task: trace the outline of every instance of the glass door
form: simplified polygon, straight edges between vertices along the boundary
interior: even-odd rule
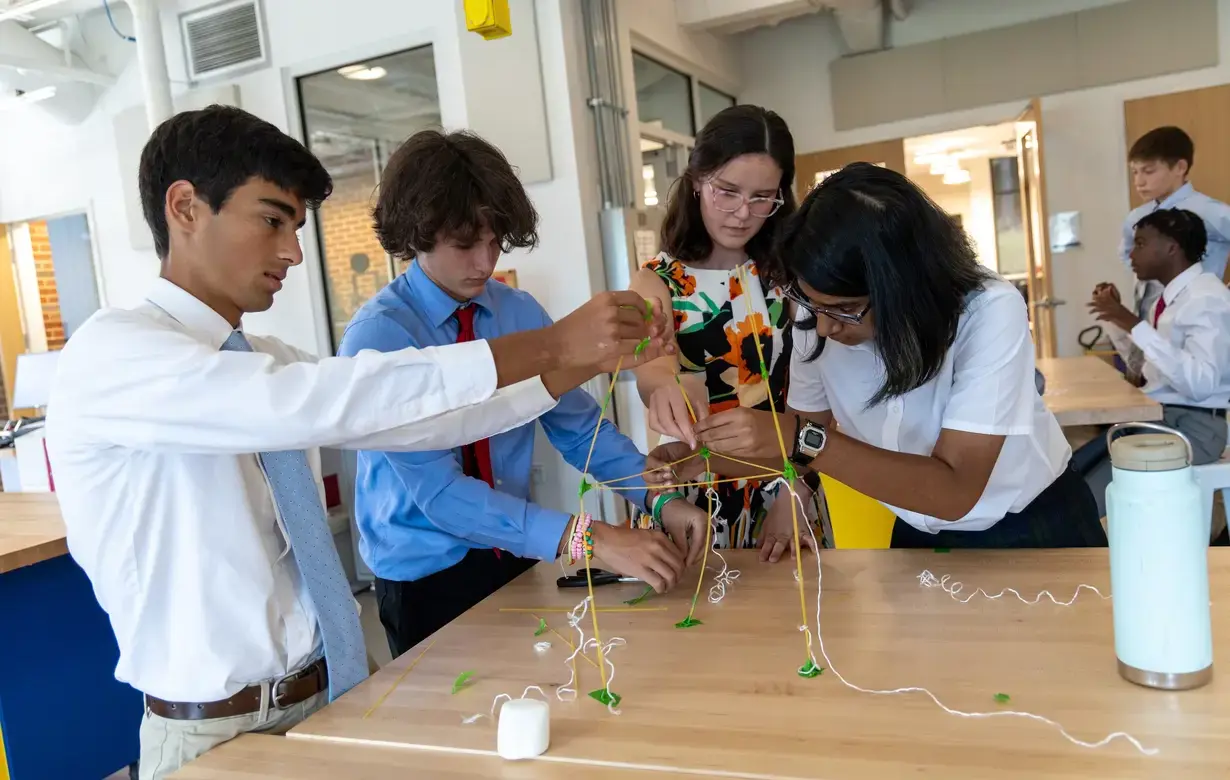
[[[431,45],[358,62],[296,79],[307,147],[319,158],[334,179],[334,191],[315,215],[333,348],[338,346],[347,324],[362,305],[401,271],[382,249],[370,222],[380,178],[388,159],[400,143],[419,130],[440,125],[440,106]]]

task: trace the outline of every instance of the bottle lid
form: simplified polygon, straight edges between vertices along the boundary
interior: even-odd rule
[[[1180,437],[1173,434],[1156,433],[1123,436],[1114,440],[1110,448],[1110,456],[1114,467],[1121,470],[1155,472],[1182,469],[1189,465],[1187,447]]]

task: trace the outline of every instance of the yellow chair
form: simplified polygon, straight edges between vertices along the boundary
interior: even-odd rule
[[[890,545],[895,514],[882,504],[829,477],[822,475],[821,480],[834,538],[833,543],[838,548],[887,549]]]

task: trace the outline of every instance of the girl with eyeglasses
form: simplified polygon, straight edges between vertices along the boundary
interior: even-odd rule
[[[998,548],[1103,546],[1107,542],[1091,491],[1070,464],[1072,450],[1034,385],[1035,358],[1025,301],[1012,285],[979,264],[967,237],[955,222],[902,174],[861,162],[844,168],[814,189],[782,230],[778,259],[768,276],[783,285],[800,310],[792,359],[789,407],[779,420],[796,470],[817,469],[896,511],[892,547]],[[723,453],[781,469],[781,453],[770,414],[757,410],[735,410],[709,416],[695,428],[699,442]],[[679,454],[665,450],[654,455],[665,463]]]
[[[790,363],[793,308],[781,289],[766,283],[760,270],[769,258],[776,231],[793,210],[794,143],[786,124],[777,114],[757,106],[739,105],[720,111],[699,133],[686,170],[672,188],[661,233],[662,252],[636,274],[631,288],[674,313],[677,354],[645,365],[635,371],[640,396],[648,408],[649,427],[689,449],[696,443],[691,414],[700,420],[730,409],[768,410],[770,395],[779,410],[784,406],[787,371]],[[777,490],[751,479],[715,485],[719,509],[715,518],[715,547],[754,547]],[[656,500],[660,504],[679,499],[708,506],[704,490],[667,491]],[[767,383],[762,376],[752,334],[759,336],[768,372]],[[790,522],[789,506],[783,501],[775,513]]]

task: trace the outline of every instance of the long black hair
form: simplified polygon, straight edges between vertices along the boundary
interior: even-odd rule
[[[967,295],[984,284],[991,275],[979,262],[966,234],[955,221],[904,176],[888,169],[866,163],[854,163],[835,173],[811,191],[780,234],[777,261],[769,268],[773,283],[784,284],[798,278],[820,293],[837,297],[868,297],[875,320],[874,342],[885,367],[885,380],[868,406],[913,391],[936,376],[954,339]],[[814,315],[797,323],[801,329],[815,329]],[[817,357],[823,345],[822,339],[809,359]]]
[[[695,186],[734,159],[746,154],[767,154],[783,171],[779,184],[783,205],[769,217],[745,247],[746,254],[759,264],[767,262],[771,254],[775,236],[783,222],[795,211],[796,203],[792,187],[795,173],[795,159],[793,138],[785,122],[777,113],[755,105],[741,104],[724,109],[710,119],[698,134],[685,171],[672,187],[661,231],[661,247],[672,258],[686,262],[703,262],[713,252],[713,242],[704,225]]]

